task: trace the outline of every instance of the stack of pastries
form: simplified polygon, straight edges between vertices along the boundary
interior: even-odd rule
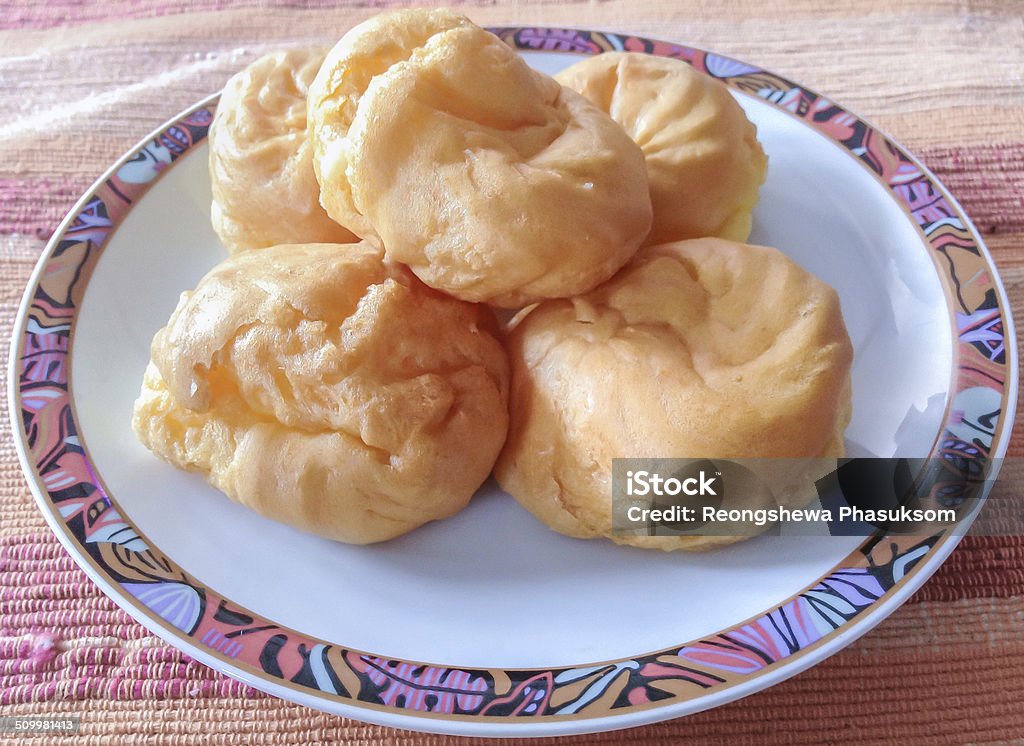
[[[768,163],[751,122],[722,84],[675,59],[607,52],[574,65],[553,78],[532,69],[503,41],[452,11],[407,9],[380,14],[349,31],[333,48],[283,51],[256,61],[228,82],[210,132],[213,226],[230,255],[183,295],[167,326],[156,334],[133,420],[134,432],[151,451],[180,468],[197,471],[231,498],[273,519],[343,542],[384,541],[461,510],[492,472],[504,489],[548,526],[566,535],[669,549],[701,549],[740,538],[632,537],[612,532],[612,459],[623,457],[840,457],[849,416],[851,348],[834,291],[774,249],[744,244]]]

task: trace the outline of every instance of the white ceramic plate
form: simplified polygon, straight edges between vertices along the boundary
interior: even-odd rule
[[[11,407],[24,468],[41,508],[67,549],[105,592],[152,631],[206,664],[273,694],[321,709],[396,727],[475,735],[547,735],[629,727],[713,707],[778,682],[843,647],[889,614],[936,569],[957,542],[954,536],[864,538],[765,536],[708,555],[664,554],[570,539],[547,530],[490,482],[463,513],[382,545],[356,548],[319,539],[262,518],[155,458],[133,438],[129,422],[153,335],[166,321],[179,295],[226,255],[210,227],[206,135],[216,96],[166,124],[114,165],[73,209],[46,249],[27,291],[12,344]],[[755,124],[771,161],[750,241],[778,247],[838,290],[854,347],[854,415],[847,434],[850,455],[950,457],[988,463],[1006,450],[1016,393],[1016,353],[1006,297],[987,251],[965,215],[932,175],[892,141],[842,108],[771,73],[700,50],[626,36],[574,30],[497,29],[532,65],[551,73],[588,54],[619,48],[680,57],[729,84]]]

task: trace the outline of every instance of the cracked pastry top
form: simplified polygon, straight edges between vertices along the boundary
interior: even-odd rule
[[[213,227],[229,252],[284,243],[343,243],[356,240],[353,234],[332,220],[319,204],[319,186],[314,175],[306,127],[306,93],[325,56],[326,49],[300,48],[265,55],[232,77],[226,84],[209,132],[210,154],[209,166],[213,197],[211,213]]]
[[[645,246],[710,235],[743,242],[749,237],[758,191],[765,178],[768,160],[756,137],[756,128],[722,82],[696,71],[685,61],[647,54],[612,52],[585,59],[558,73],[556,80],[581,94],[611,116],[639,145],[646,160],[654,218]]]
[[[620,543],[669,549],[699,549],[738,540],[736,536],[634,537],[614,535],[611,522],[612,460],[616,458],[697,458],[830,459],[843,455],[843,432],[851,417],[851,347],[835,291],[774,249],[706,238],[644,248],[617,276],[591,293],[574,299],[544,302],[517,318],[506,343],[512,374],[509,436],[494,471],[500,485],[548,526],[564,534],[584,538],[606,536]]]
[[[642,152],[618,124],[583,97],[529,67],[508,45],[459,14],[440,10],[400,10],[380,14],[351,30],[329,53],[308,94],[308,119],[321,200],[328,214],[360,236],[380,241],[391,260],[406,264],[425,283],[461,299],[514,308],[542,299],[584,293],[607,279],[631,257],[650,228],[651,207]]]
[[[489,474],[507,432],[507,361],[489,310],[446,297],[426,287],[404,269],[386,264],[379,249],[364,243],[349,245],[284,245],[238,253],[216,266],[191,292],[185,292],[167,325],[153,338],[151,357],[132,423],[138,438],[159,456],[177,467],[205,474],[209,482],[235,500],[268,517],[332,539],[354,543],[380,542],[461,510]]]

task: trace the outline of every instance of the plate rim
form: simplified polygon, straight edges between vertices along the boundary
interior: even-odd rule
[[[220,94],[215,92],[153,130],[117,160],[84,193],[53,233],[33,270],[15,320],[9,361],[8,400],[16,450],[31,490],[51,529],[86,574],[121,608],[168,643],[209,666],[264,691],[320,709],[325,709],[379,724],[433,732],[472,735],[556,735],[631,727],[695,712],[729,702],[795,675],[849,644],[883,620],[925,582],[959,542],[960,535],[939,537],[926,553],[927,560],[915,566],[906,574],[907,582],[898,581],[851,620],[803,648],[763,666],[760,673],[714,689],[711,693],[647,707],[627,707],[611,714],[577,717],[550,715],[540,719],[473,714],[455,717],[365,703],[357,700],[333,701],[306,689],[296,689],[208,654],[198,639],[177,632],[177,628],[154,616],[150,609],[101,574],[58,514],[30,455],[21,408],[20,372],[29,312],[42,275],[66,233],[101,188],[132,158],[190,115],[214,105]],[[1006,374],[1002,395],[1003,409],[992,441],[997,444],[994,458],[1002,457],[1009,443],[1017,391],[1017,350],[1008,298],[995,262],[969,217],[941,182],[915,157],[876,126],[838,106],[913,163],[950,204],[954,215],[962,220],[991,276],[1006,340]],[[760,68],[698,48],[611,32],[533,26],[491,29],[521,52],[539,51],[570,52],[579,50],[525,47],[515,35],[526,30],[560,45],[569,37],[607,42],[609,47],[599,51],[613,51],[616,39],[623,47],[631,41],[652,46],[648,51],[661,47],[688,54],[709,56],[773,77],[822,101],[831,101]],[[952,330],[953,372],[948,407],[955,397],[959,340],[955,323]],[[951,314],[954,308],[943,276],[943,293]],[[725,629],[730,631],[766,615],[769,611]],[[96,254],[118,227],[113,221]],[[803,123],[842,147],[840,143],[803,119]],[[930,242],[918,226],[925,247]],[[70,352],[65,352],[65,365],[70,366]],[[552,669],[566,671],[575,667],[560,666]],[[184,149],[186,155],[201,138]],[[509,668],[505,671],[539,670]],[[68,399],[73,402],[68,382]],[[900,202],[912,220],[910,210]]]

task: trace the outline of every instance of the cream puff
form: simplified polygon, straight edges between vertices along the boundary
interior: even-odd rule
[[[512,374],[509,437],[494,471],[500,485],[543,522],[560,533],[582,538],[607,537],[620,543],[669,549],[697,549],[735,541],[741,536],[636,537],[612,530],[612,460],[618,458],[691,458],[832,459],[843,454],[843,432],[851,417],[851,347],[835,291],[774,249],[705,238],[644,248],[620,273],[591,293],[569,300],[545,301],[517,318],[506,343]]]
[[[756,136],[756,128],[722,82],[700,73],[681,60],[638,53],[611,52],[594,56],[575,64],[555,76],[559,82],[585,96],[619,123],[643,151],[648,173],[653,212],[653,224],[645,246],[709,235],[744,242],[751,232],[753,209],[766,174],[767,158]]]
[[[441,10],[399,10],[380,14],[354,28],[330,51],[309,91],[309,125],[322,204],[333,218],[362,237],[380,241],[391,260],[405,264],[426,284],[461,299],[514,308],[545,298],[564,297],[586,292],[612,276],[633,254],[649,231],[652,212],[642,151],[610,117],[586,99],[531,68],[505,43],[460,15]]]
[[[301,48],[266,54],[232,77],[224,88],[209,134],[210,155],[209,166],[213,198],[211,213],[213,227],[230,253],[243,249],[260,248],[282,243],[345,243],[357,240],[353,234],[332,220],[319,204],[319,186],[315,178],[306,128],[306,96],[309,85],[318,71],[327,50],[314,48]]]
[[[380,249],[363,243],[344,246],[319,244],[285,245],[237,253],[212,269],[191,292],[184,293],[168,323],[153,339],[150,364],[134,411],[133,428],[144,445],[176,467],[199,472],[227,496],[272,519],[339,541],[364,544],[388,539],[461,510],[489,474],[507,433],[507,363],[489,310],[444,296],[426,287],[405,269],[384,263]]]

